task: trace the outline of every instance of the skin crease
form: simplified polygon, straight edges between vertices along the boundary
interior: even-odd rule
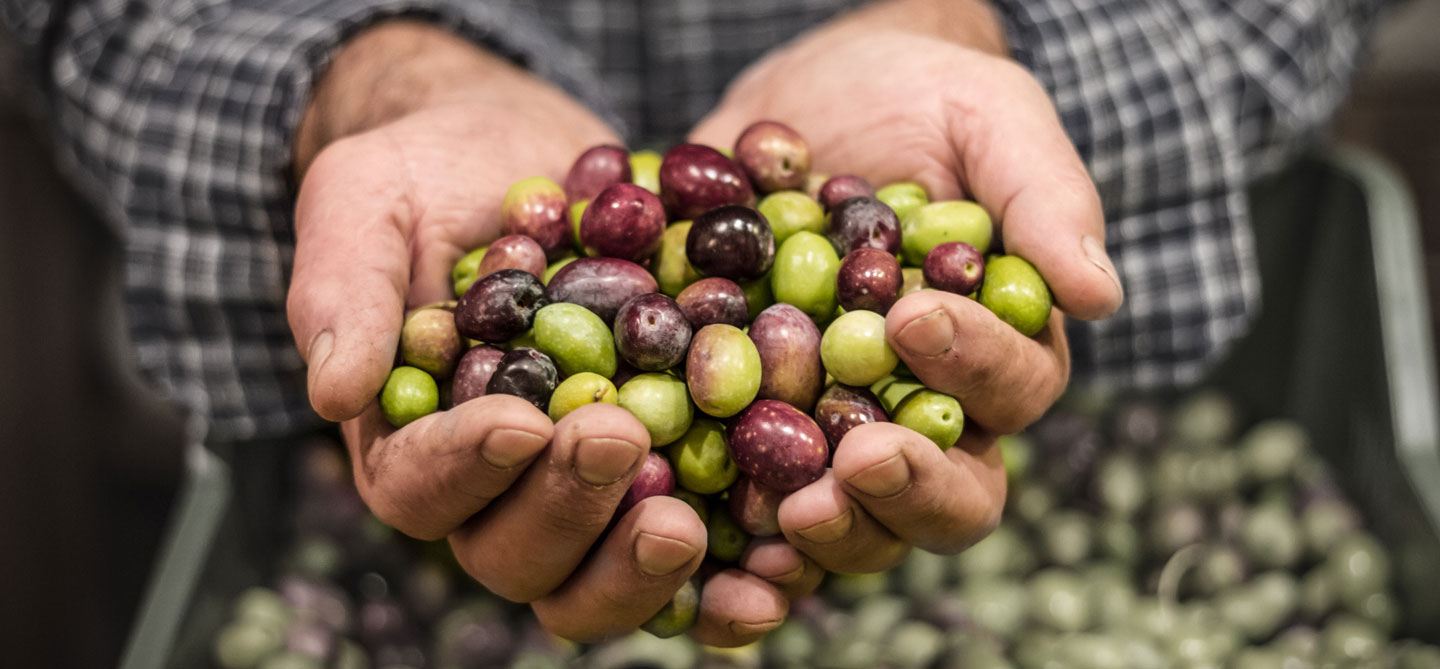
[[[581,407],[557,424],[517,397],[484,397],[392,430],[374,401],[392,363],[404,308],[449,297],[449,267],[464,252],[499,236],[499,205],[511,181],[536,174],[561,181],[574,158],[591,145],[618,142],[610,129],[558,90],[435,28],[392,21],[353,37],[321,80],[295,139],[297,252],[287,308],[298,348],[309,363],[310,401],[320,415],[342,423],[360,493],[380,519],[415,537],[449,538],[461,564],[488,588],[533,605],[545,626],[563,637],[590,640],[624,633],[642,622],[697,569],[705,544],[704,525],[684,502],[657,497],[636,505],[602,541],[595,543],[649,446],[643,425],[609,404]],[[695,130],[691,140],[728,147],[745,126],[762,117],[788,123],[811,141],[815,171],[858,173],[878,185],[902,179],[920,181],[936,199],[970,194],[1002,221],[1005,248],[1032,261],[1051,284],[1060,308],[1079,318],[1103,317],[1119,306],[1120,293],[1107,274],[1078,250],[1082,233],[1104,239],[1099,201],[1043,90],[1018,67],[999,57],[999,24],[979,3],[907,0],[876,4],[821,28],[761,61],[732,86],[721,106]],[[716,573],[706,584],[694,638],[719,647],[748,644],[783,622],[790,598],[813,590],[825,569],[855,571],[883,570],[899,562],[913,546],[953,554],[982,537],[998,522],[1006,485],[994,435],[1025,425],[1052,403],[1065,384],[1069,363],[1058,309],[1037,340],[993,327],[999,320],[966,307],[966,298],[931,291],[903,298],[890,312],[886,329],[902,359],[930,385],[960,397],[971,423],[955,448],[942,453],[920,435],[890,423],[859,426],[840,443],[831,472],[783,501],[778,514],[785,538],[752,545],[737,568]],[[639,569],[640,546],[647,557],[672,569],[660,576]],[[505,555],[545,555],[541,564],[511,565]],[[951,346],[968,337],[989,337],[981,346]],[[929,353],[899,345],[900,340],[928,344]],[[577,494],[589,511],[572,518]]]

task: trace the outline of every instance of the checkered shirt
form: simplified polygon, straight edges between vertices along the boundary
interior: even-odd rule
[[[438,22],[550,79],[617,124],[634,145],[673,142],[713,106],[733,76],[768,50],[857,3],[844,0],[545,0],[537,2],[438,0],[0,0],[0,23],[12,32],[47,99],[62,164],[124,240],[126,313],[139,367],[164,393],[208,421],[213,440],[283,435],[318,423],[305,396],[305,373],[284,316],[285,294],[293,256],[290,141],[315,78],[346,37],[384,17],[408,15]],[[1013,55],[1047,87],[1106,204],[1107,245],[1128,292],[1124,309],[1104,322],[1070,324],[1076,381],[1146,388],[1194,383],[1244,331],[1259,308],[1259,277],[1247,209],[1246,186],[1285,163],[1323,126],[1345,91],[1379,0],[997,0]]]

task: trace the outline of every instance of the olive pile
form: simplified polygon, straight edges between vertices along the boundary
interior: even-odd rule
[[[778,535],[777,507],[783,496],[821,478],[842,435],[862,422],[889,421],[910,427],[946,450],[960,438],[965,418],[958,400],[916,383],[885,339],[885,315],[902,294],[935,288],[973,297],[1028,337],[1040,331],[1051,316],[1052,294],[1033,266],[1017,256],[990,255],[995,229],[985,209],[969,201],[931,201],[925,189],[907,181],[876,189],[857,175],[821,176],[809,172],[809,147],[795,131],[777,122],[757,122],[740,135],[731,158],[710,146],[682,143],[662,156],[605,145],[586,150],[573,165],[563,186],[540,176],[521,180],[509,189],[500,208],[504,236],[464,256],[451,272],[457,300],[409,313],[402,329],[398,360],[380,395],[382,412],[395,427],[487,394],[505,393],[525,399],[557,421],[584,404],[603,402],[626,408],[646,427],[654,450],[616,513],[623,513],[646,496],[672,494],[691,503],[709,528],[709,558],[736,561],[752,536]],[[678,634],[689,621],[679,612],[670,625],[653,627],[657,634]]]
[[[1391,639],[1398,615],[1390,581],[1390,556],[1363,525],[1297,427],[1286,421],[1261,422],[1234,441],[1235,411],[1223,398],[1202,393],[1168,416],[1146,402],[1083,411],[1084,402],[1066,401],[1028,432],[1003,444],[1012,482],[1004,521],[992,535],[959,556],[943,557],[916,551],[902,566],[886,574],[828,576],[819,593],[792,602],[790,619],[757,644],[729,651],[701,647],[684,637],[660,638],[644,632],[583,648],[548,636],[525,609],[487,593],[455,567],[444,543],[422,544],[394,533],[364,512],[337,445],[313,444],[302,456],[295,543],[276,567],[274,588],[252,588],[234,601],[232,619],[213,642],[217,664],[228,669],[303,669],[373,667],[877,667],[1393,667],[1404,669],[1440,668],[1440,647]]]

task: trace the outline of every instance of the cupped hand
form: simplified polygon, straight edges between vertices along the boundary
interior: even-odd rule
[[[1004,466],[995,444],[996,436],[1019,430],[1042,415],[1065,388],[1070,370],[1062,314],[1083,319],[1105,318],[1119,307],[1124,295],[1104,248],[1104,222],[1099,197],[1044,90],[1024,69],[1003,56],[1003,38],[992,11],[980,3],[900,0],[873,5],[804,37],[749,69],[729,90],[720,106],[693,131],[692,141],[728,147],[750,122],[768,118],[789,124],[809,140],[815,172],[859,174],[878,186],[905,179],[923,184],[934,200],[962,198],[977,200],[992,216],[1005,251],[1029,259],[1050,285],[1057,305],[1044,329],[1033,338],[1024,337],[972,299],[938,291],[920,291],[898,301],[887,315],[887,336],[900,357],[925,385],[959,398],[967,417],[961,440],[946,452],[912,430],[891,424],[868,424],[850,431],[836,449],[832,471],[782,502],[779,519],[787,539],[825,569],[844,572],[877,572],[899,563],[913,546],[939,553],[957,553],[985,536],[999,521],[1006,492]]]
[[[296,139],[296,163],[302,179],[296,207],[296,251],[287,307],[294,338],[307,364],[311,405],[325,419],[340,421],[360,494],[380,520],[415,538],[448,540],[464,569],[490,590],[513,601],[529,602],[545,627],[566,638],[589,641],[633,630],[663,606],[700,565],[706,546],[706,528],[688,504],[669,498],[645,500],[611,523],[613,513],[651,446],[645,429],[630,413],[609,405],[584,406],[554,424],[531,404],[512,396],[485,396],[393,429],[382,416],[376,398],[393,364],[405,309],[451,297],[450,267],[465,252],[499,236],[499,206],[510,183],[533,174],[560,178],[576,156],[591,145],[618,142],[610,129],[573,100],[547,84],[436,28],[393,22],[359,35],[343,50],[318,88]],[[784,600],[776,587],[753,574],[737,571],[716,576],[705,592],[705,627],[722,630],[784,618]]]

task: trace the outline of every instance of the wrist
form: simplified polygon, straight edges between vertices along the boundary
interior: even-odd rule
[[[1004,30],[998,13],[988,0],[879,0],[856,11],[842,20],[848,29],[872,32],[878,29],[890,29],[937,38],[1000,57],[1008,57],[1009,51],[1006,44]]]
[[[425,108],[479,94],[501,80],[523,77],[525,73],[511,63],[439,27],[415,21],[396,19],[372,27],[347,40],[316,84],[293,140],[293,161],[297,182],[320,151],[338,139],[370,130]]]

